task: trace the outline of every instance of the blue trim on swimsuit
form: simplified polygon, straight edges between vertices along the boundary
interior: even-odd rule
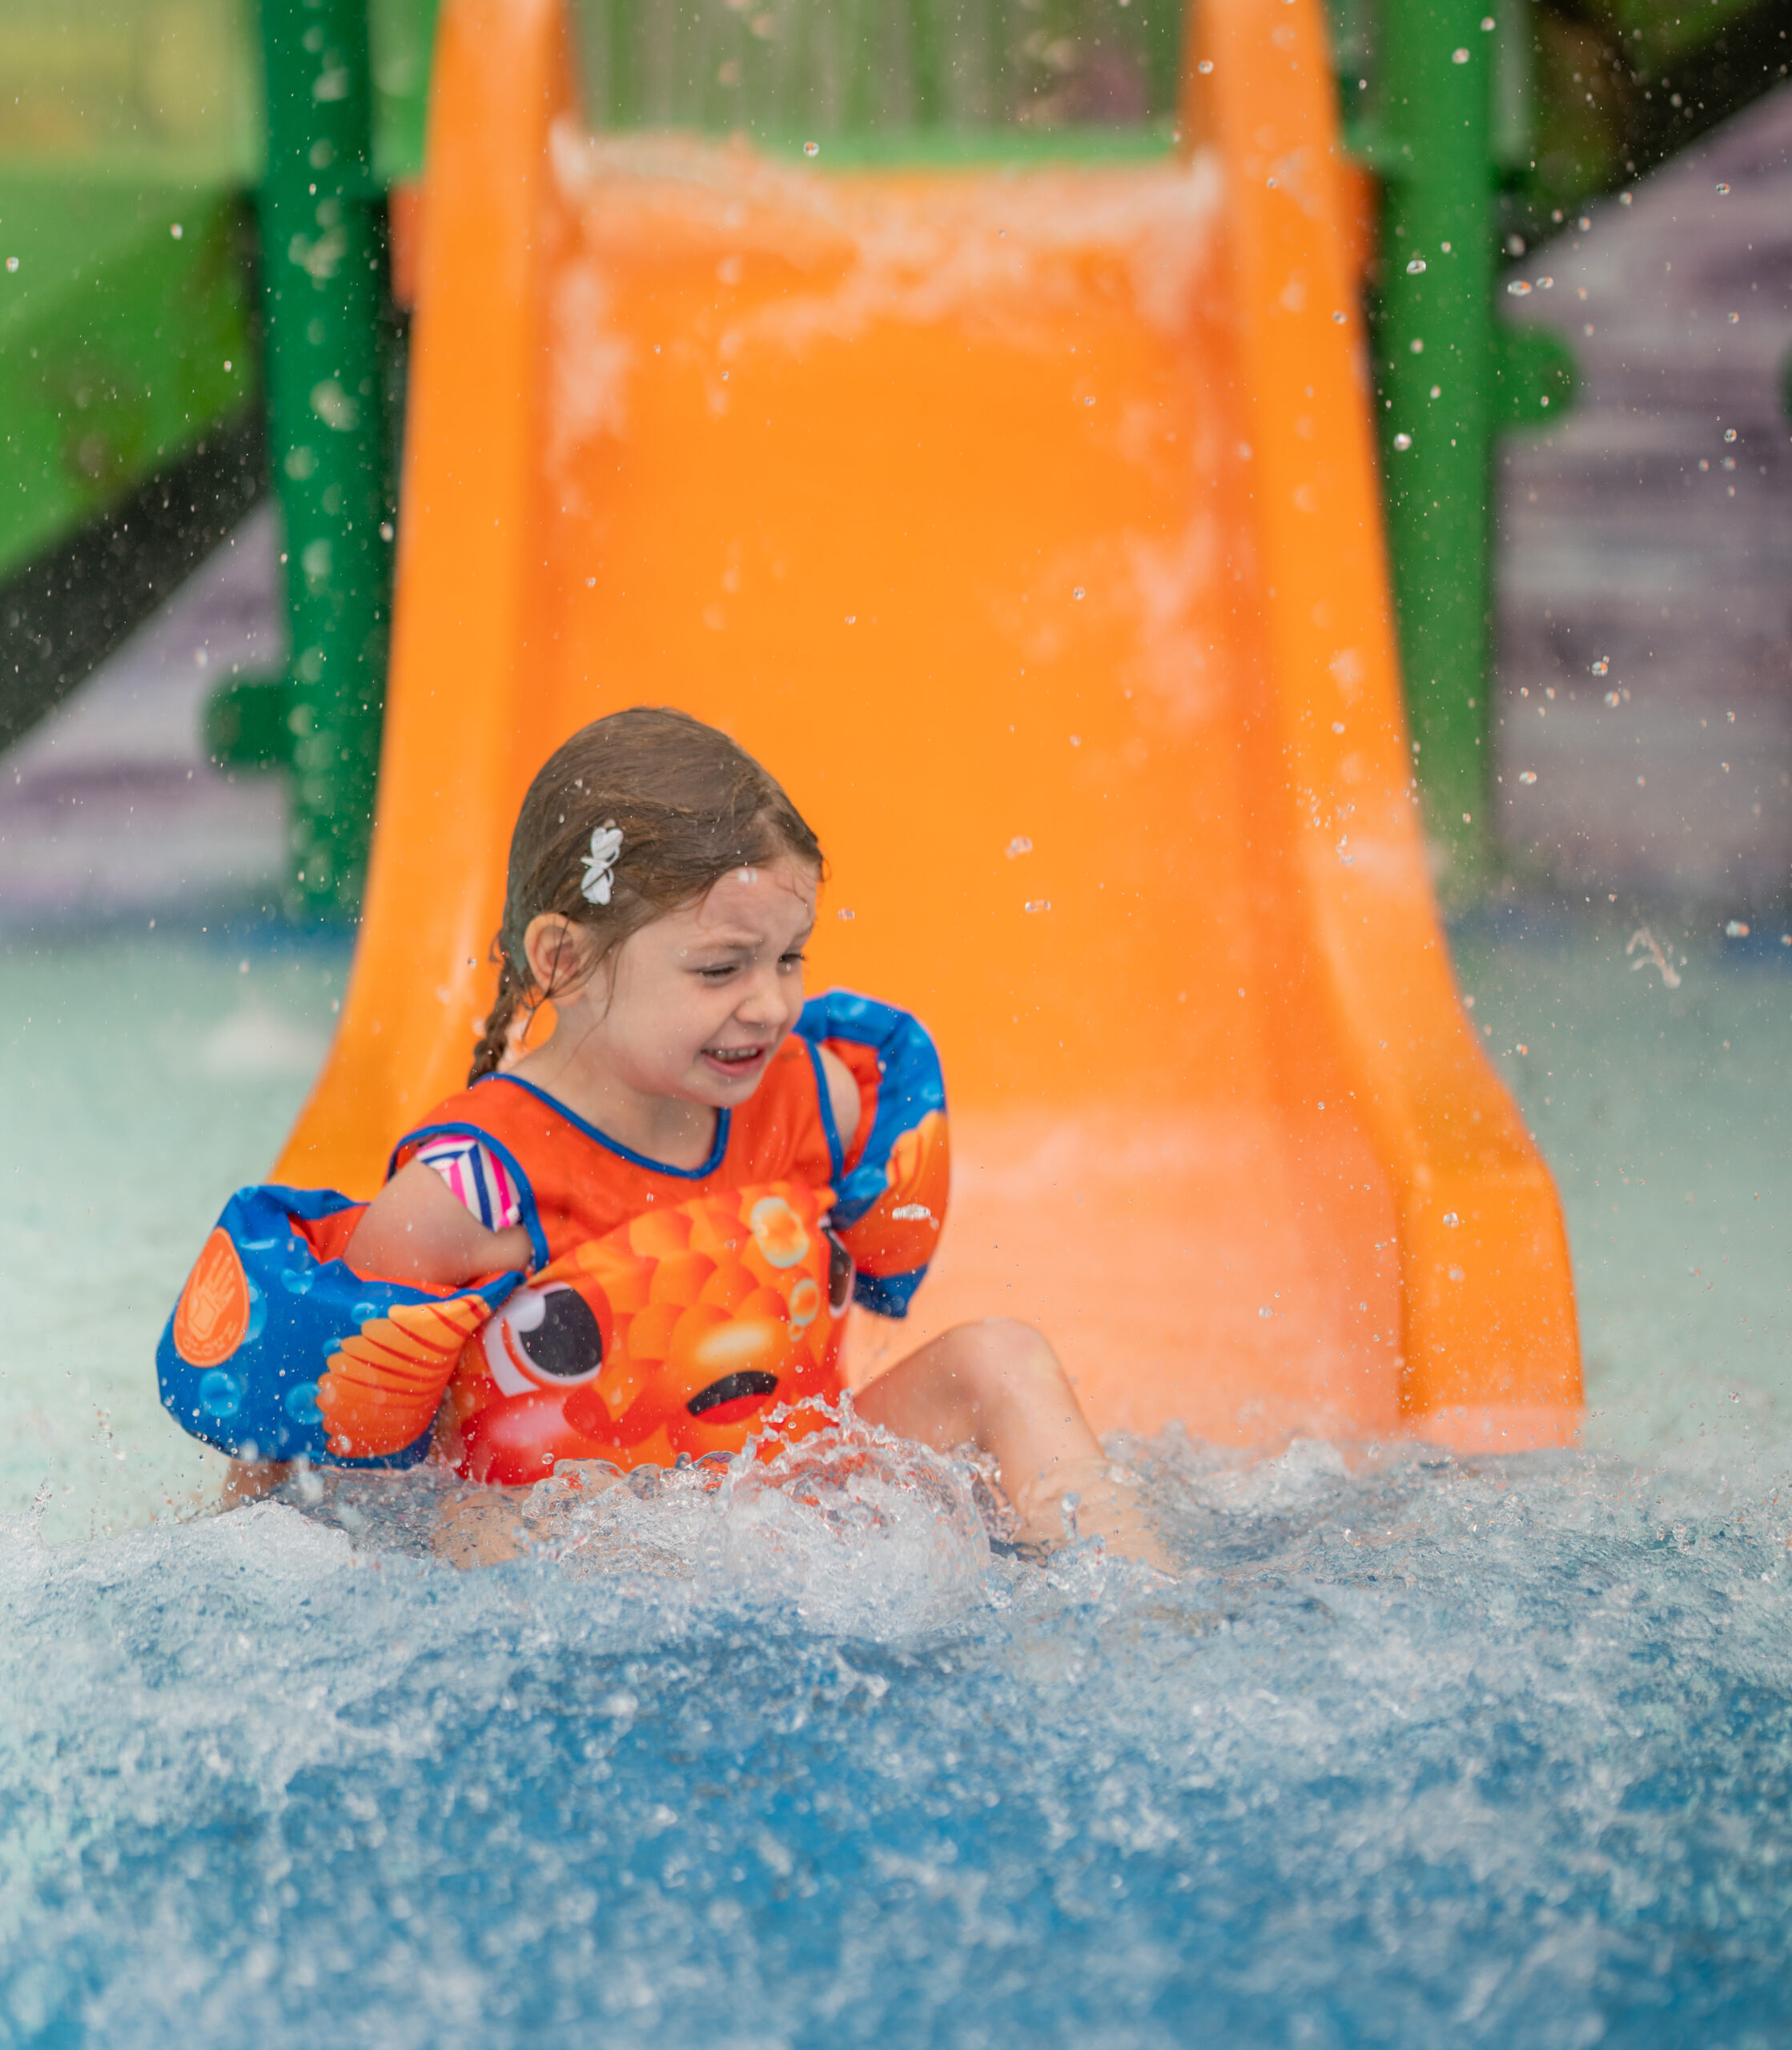
[[[732,1113],[725,1109],[718,1111],[715,1140],[709,1157],[701,1166],[689,1170],[674,1167],[637,1152],[608,1136],[540,1087],[512,1074],[484,1076],[476,1087],[488,1083],[504,1083],[521,1088],[558,1114],[587,1137],[625,1161],[650,1172],[694,1182],[713,1174],[721,1165],[727,1148]]]
[[[845,1170],[845,1151],[834,1115],[829,1084],[822,1059],[822,1050],[817,1042],[804,1038],[802,1041],[809,1053],[814,1077],[819,1115],[829,1148],[831,1168],[830,1179],[838,1188]]]

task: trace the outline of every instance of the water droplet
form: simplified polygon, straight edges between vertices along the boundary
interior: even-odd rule
[[[1608,691],[1605,695],[1604,701],[1608,707],[1617,708],[1621,702],[1620,694],[1616,689]]]
[[[1422,354],[1424,346],[1423,338],[1415,337],[1409,344],[1409,352],[1415,355]]]
[[[595,588],[597,580],[594,577],[589,577],[585,580],[586,588],[590,589]]]
[[[1740,318],[1739,312],[1733,312],[1728,315],[1727,318],[1729,324],[1738,324]]]
[[[846,615],[845,623],[850,625],[856,624],[856,615]]]
[[[1073,734],[1068,737],[1070,744],[1073,748],[1080,748],[1082,742],[1082,737],[1078,734]]]
[[[10,256],[6,260],[6,268],[9,273],[16,272],[19,267],[19,259],[16,256]]]
[[[1073,589],[1073,597],[1075,600],[1080,601],[1085,597],[1085,591],[1083,587],[1079,586]]]
[[[1749,936],[1751,926],[1746,921],[1732,919],[1727,922],[1725,930],[1726,936],[1732,938],[1742,938]]]
[[[805,143],[803,148],[806,157],[811,159],[818,156],[820,146],[817,141],[810,140]]]
[[[1480,23],[1480,27],[1483,32],[1492,32],[1495,27],[1495,18],[1489,15],[1482,18]]]
[[[855,914],[852,909],[842,907],[837,911],[837,917],[840,921],[850,922],[854,919]]]
[[[1466,64],[1469,60],[1469,50],[1465,47],[1460,47],[1452,51],[1452,62],[1457,64]]]
[[[1050,900],[1028,900],[1025,902],[1024,909],[1027,913],[1033,914],[1049,911],[1051,907]]]
[[[317,1405],[318,1383],[314,1381],[297,1385],[288,1390],[284,1399],[284,1406],[289,1417],[303,1426],[315,1425],[321,1421],[321,1413]]]
[[[1536,771],[1526,770],[1520,773],[1519,781],[1522,785],[1534,785],[1537,780]]]
[[[1424,272],[1428,267],[1425,259],[1416,256],[1408,261],[1405,267],[1408,275],[1416,275]]]
[[[1724,439],[1726,443],[1733,443],[1738,439],[1738,431],[1733,428],[1725,429]]]
[[[1522,1043],[1517,1043],[1516,1051],[1521,1055],[1528,1055],[1528,1046]]]
[[[1272,1318],[1274,1313],[1272,1308],[1269,1306],[1260,1306],[1259,1314],[1260,1318],[1266,1319]]]
[[[1609,658],[1602,657],[1595,660],[1591,665],[1591,673],[1595,675],[1602,676],[1609,673]]]
[[[1344,324],[1347,318],[1345,312],[1342,309],[1334,311],[1332,317],[1336,324]]]
[[[183,227],[180,223],[177,222],[171,224],[170,230],[171,237],[176,240],[182,239],[183,234]]]
[[[1014,858],[1032,851],[1033,843],[1030,838],[1023,835],[1016,835],[1011,841],[1006,850],[1008,858]]]
[[[1393,438],[1393,445],[1396,450],[1404,451],[1409,449],[1412,445],[1412,437],[1409,433],[1402,432],[1396,434]]]
[[[1460,1219],[1458,1214],[1453,1212],[1444,1213],[1442,1220],[1444,1225],[1450,1228],[1456,1228],[1460,1224]]]
[[[1335,734],[1342,735],[1345,731],[1345,726],[1342,721],[1336,721],[1332,722],[1332,730]]]
[[[1091,396],[1084,397],[1083,403],[1086,407],[1093,407],[1096,402],[1095,398]]]
[[[1521,279],[1509,282],[1506,288],[1509,295],[1516,296],[1529,295],[1533,289],[1529,281]]]
[[[1728,183],[1718,182],[1715,187],[1716,192],[1721,195],[1727,195],[1730,192],[1731,188]]]
[[[199,1385],[199,1405],[206,1414],[219,1421],[235,1415],[240,1407],[243,1389],[239,1378],[220,1369],[213,1369],[204,1375]]]
[[[1454,1282],[1461,1282],[1465,1277],[1465,1270],[1459,1266],[1452,1265],[1448,1271],[1449,1279]]]
[[[1197,70],[1203,75],[1211,74],[1214,68],[1212,59],[1203,58],[1199,62]]]

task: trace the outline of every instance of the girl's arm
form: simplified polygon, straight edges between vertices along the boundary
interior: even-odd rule
[[[849,1152],[860,1123],[862,1108],[858,1083],[845,1063],[824,1046],[818,1048],[822,1073],[826,1079],[834,1125],[842,1144]]]
[[[480,1224],[449,1190],[435,1169],[415,1160],[402,1168],[368,1208],[344,1250],[344,1258],[362,1276],[431,1287],[456,1288],[494,1273],[531,1267],[534,1252],[527,1228],[519,1224],[494,1232]]]
[[[404,1167],[368,1208],[344,1252],[348,1264],[360,1276],[432,1287],[458,1288],[493,1273],[530,1268],[534,1253],[528,1231],[520,1224],[493,1232],[480,1224],[427,1164],[415,1160]],[[822,1047],[822,1063],[835,1123],[843,1144],[850,1145],[861,1119],[861,1103],[858,1083],[844,1063]]]

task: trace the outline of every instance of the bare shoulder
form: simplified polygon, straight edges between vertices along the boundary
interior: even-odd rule
[[[822,1072],[826,1082],[831,1111],[842,1146],[850,1146],[861,1116],[861,1100],[858,1083],[846,1065],[824,1046],[819,1049]]]
[[[498,1232],[487,1229],[457,1200],[432,1168],[414,1160],[400,1170],[368,1208],[344,1252],[349,1266],[364,1276],[437,1287],[458,1287],[492,1272],[528,1266],[532,1256],[527,1232],[519,1225]]]

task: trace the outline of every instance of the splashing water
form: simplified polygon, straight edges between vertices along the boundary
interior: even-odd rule
[[[1788,1206],[1776,1078],[1792,1052],[1788,950],[1710,937],[1682,989],[1629,975],[1624,927],[1461,944],[1457,967],[1510,1081],[1561,1176],[1576,1245],[1593,1406],[1588,1452],[1460,1461],[1418,1444],[1354,1448],[1299,1437],[1258,1457],[1161,1436],[1115,1441],[1183,1578],[1173,1582],[1078,1544],[1043,1562],[1017,1553],[981,1472],[847,1424],[783,1460],[556,1481],[508,1501],[439,1475],[307,1475],[251,1508],[72,1542],[68,1474],[116,1521],[142,1522],[139,1473],[182,1447],[95,1377],[133,1376],[219,1187],[259,1165],[303,1082],[275,1068],[209,1066],[203,1026],[236,1001],[238,950],[167,960],[111,944],[51,963],[62,1019],[40,1048],[17,1021],[42,1009],[41,961],[8,999],[6,1099],[23,1159],[71,1159],[80,1179],[0,1194],[16,1244],[34,1202],[29,1285],[9,1282],[7,1505],[0,1551],[0,2037],[23,2044],[513,2046],[566,2031],[609,2045],[934,2044],[1773,2044],[1792,2028],[1792,1600],[1791,1384],[1779,1322]],[[257,961],[258,1001],[298,1031],[317,1026],[327,988],[303,959],[284,980]],[[34,1424],[103,1398],[130,1465],[41,1439]],[[448,1565],[468,1513],[496,1521],[520,1555],[481,1571]],[[142,1241],[130,1288],[86,1301],[83,1279]],[[179,1000],[195,1025],[146,1034],[141,1019]]]
[[[1647,926],[1643,926],[1633,933],[1625,946],[1626,956],[1635,955],[1637,949],[1641,947],[1645,951],[1631,961],[1632,971],[1653,966],[1659,971],[1663,986],[1669,989],[1678,988],[1681,980],[1680,976]]]
[[[518,1565],[460,1575],[424,1556],[442,1482],[340,1481],[312,1511],[285,1503],[58,1552],[15,1529],[0,1550],[7,1683],[5,2001],[24,2041],[509,2044],[579,2020],[614,2044],[709,2041],[723,2011],[759,2041],[1039,2040],[1285,2042],[1288,2019],[1328,2017],[1332,2042],[1651,2040],[1663,2015],[1784,2023],[1788,1880],[1772,1838],[1740,1819],[1782,1811],[1792,1758],[1786,1522],[1622,1486],[1573,1457],[1461,1465],[1414,1453],[1358,1463],[1311,1443],[1250,1468],[1169,1436],[1127,1449],[1191,1576],[1175,1586],[1079,1547],[1043,1568],[988,1549],[964,1472],[853,1448],[819,1453],[795,1486],[681,1473],[536,1511],[553,1541]]]

